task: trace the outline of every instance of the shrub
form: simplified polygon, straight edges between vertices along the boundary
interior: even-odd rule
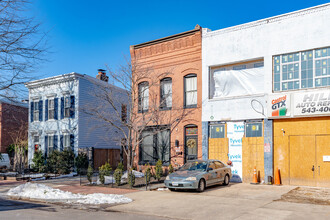
[[[37,150],[34,154],[32,161],[33,162],[32,167],[32,169],[36,172],[45,172],[46,170],[45,161],[45,157],[44,157],[42,152],[41,150]]]
[[[87,171],[87,178],[90,184],[92,183],[93,169],[89,164]]]
[[[121,163],[118,163],[117,169],[121,169],[123,171],[124,170],[124,166],[123,163],[119,162]]]
[[[105,182],[105,176],[110,176],[112,169],[109,163],[107,161],[105,164],[100,167],[99,168],[99,178],[101,183],[104,184]]]
[[[158,160],[155,167],[155,176],[158,181],[158,183],[163,175],[162,162],[162,161],[163,160]]]
[[[147,168],[146,168],[144,173],[145,175],[146,184],[149,184],[151,176],[151,171],[149,163],[144,166],[147,166]]]
[[[168,168],[169,172],[169,174],[173,173],[174,171],[174,169],[171,163]]]
[[[57,172],[58,165],[60,158],[60,152],[56,150],[51,151],[49,154],[48,154],[46,163],[47,169],[47,171],[52,173]]]
[[[61,174],[69,174],[71,170],[74,166],[74,161],[75,157],[74,153],[71,148],[67,148],[60,152],[59,156],[58,169],[58,173]]]
[[[117,168],[115,171],[114,175],[115,181],[118,186],[121,184],[121,179],[123,174],[123,170]]]
[[[130,186],[131,189],[134,185],[135,183],[135,176],[133,172],[133,170],[130,170],[128,173],[128,182]]]
[[[83,153],[81,151],[75,159],[75,165],[77,169],[77,173],[80,174],[85,174],[86,172],[87,167],[88,169],[88,158],[86,153]]]
[[[54,151],[50,152],[47,158],[47,170],[50,172],[52,172],[60,174],[69,174],[74,165],[74,154],[72,150],[70,149],[65,149],[61,152],[57,150],[52,150]]]

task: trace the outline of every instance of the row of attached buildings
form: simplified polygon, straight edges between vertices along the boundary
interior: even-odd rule
[[[165,80],[170,86],[171,106],[163,111],[165,115],[181,106],[191,112],[171,132],[168,138],[169,149],[167,158],[173,163],[181,164],[190,159],[219,159],[225,162],[229,160],[233,162],[233,181],[252,182],[254,165],[256,166],[261,179],[267,183],[279,168],[283,184],[321,186],[330,186],[330,37],[330,3],[314,7],[219,30],[212,31],[197,25],[193,30],[137,45],[131,46],[131,57],[145,67],[152,67],[156,78],[166,71],[171,73],[164,78],[160,78],[160,89],[149,91],[150,95],[141,94],[141,99],[152,100],[151,96],[163,96],[167,94],[161,86]],[[158,157],[150,157],[142,152],[150,151],[150,145],[162,147],[155,138],[142,142],[139,149],[141,152],[136,159],[141,164],[148,162],[154,163]],[[140,86],[148,86],[148,80],[142,80]]]
[[[142,77],[134,88],[139,96],[133,109],[138,117],[144,117],[159,105],[159,121],[151,120],[142,133],[143,138],[134,157],[138,167],[147,163],[154,164],[161,158],[165,166],[171,164],[180,165],[191,159],[219,159],[225,162],[232,161],[233,182],[251,182],[254,166],[256,166],[261,179],[267,183],[277,169],[280,169],[282,183],[294,185],[330,186],[330,31],[329,27],[330,15],[330,3],[215,31],[197,26],[192,30],[155,40],[135,45],[130,47],[131,59],[142,68],[150,71],[149,77]],[[104,137],[116,136],[116,131],[102,130],[87,131],[91,122],[80,110],[83,103],[87,103],[90,77],[74,73],[27,83],[30,92],[29,154],[32,158],[35,146],[40,146],[45,151],[51,147],[71,146],[77,154],[80,149],[92,147],[120,149],[120,145],[111,142]],[[176,123],[170,119],[179,114],[184,116]]]

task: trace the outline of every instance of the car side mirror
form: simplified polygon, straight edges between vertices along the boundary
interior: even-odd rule
[[[208,172],[213,170],[213,168],[208,168],[207,170]]]

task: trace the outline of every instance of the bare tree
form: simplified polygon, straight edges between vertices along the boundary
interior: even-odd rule
[[[22,84],[32,79],[31,74],[30,74],[38,64],[42,61],[47,50],[46,45],[45,34],[41,34],[39,29],[40,27],[40,23],[36,23],[34,17],[28,17],[26,12],[30,3],[30,0],[1,0],[0,3],[0,98],[11,99],[16,99],[21,91]]]
[[[137,156],[137,151],[140,145],[146,138],[165,131],[172,132],[178,125],[192,110],[186,109],[182,107],[182,103],[177,101],[175,97],[172,98],[172,105],[170,111],[162,111],[165,100],[161,100],[159,96],[160,86],[160,80],[173,75],[171,70],[158,74],[150,67],[146,68],[139,65],[138,61],[126,59],[126,63],[120,66],[117,71],[112,71],[108,66],[109,77],[109,81],[117,87],[110,84],[100,87],[96,90],[91,92],[100,103],[92,106],[84,106],[81,110],[111,130],[115,130],[118,135],[105,136],[121,144],[124,152],[127,157],[127,169],[133,167],[134,160]],[[148,155],[148,152],[140,152],[146,154],[154,159],[161,159],[167,162],[163,152],[169,152],[169,144],[164,143],[170,140],[162,135],[161,146],[156,149],[158,152],[152,155]],[[144,94],[146,91],[148,95],[148,109],[144,109],[145,100],[141,100],[141,94]],[[148,86],[141,89],[139,86],[141,82],[147,82]],[[119,86],[122,90],[118,90]],[[149,131],[146,135],[145,131]]]
[[[12,129],[9,133],[10,136],[12,140],[12,142],[15,148],[14,160],[13,167],[14,171],[16,171],[20,173],[26,168],[27,162],[28,139],[28,122],[25,120],[17,120],[17,125],[16,129]]]

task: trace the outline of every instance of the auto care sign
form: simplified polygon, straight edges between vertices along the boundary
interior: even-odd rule
[[[231,162],[232,160],[232,177],[231,181],[234,182],[242,182],[242,138],[244,135],[244,122],[228,122],[227,125],[227,137],[229,140],[229,150],[228,157]]]
[[[330,91],[317,91],[319,92],[298,93],[294,94],[294,115],[296,116],[321,115],[329,115],[330,113]]]
[[[285,117],[290,116],[290,94],[281,94],[279,95],[273,95],[269,96],[268,101],[268,116],[271,117]]]

